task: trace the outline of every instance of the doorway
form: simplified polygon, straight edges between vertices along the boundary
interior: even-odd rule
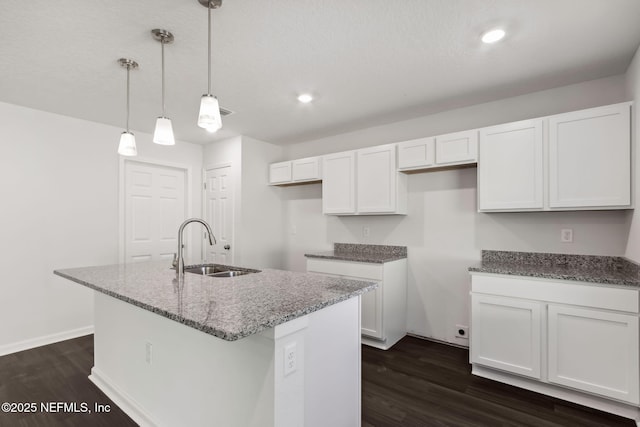
[[[189,215],[187,190],[189,179],[189,169],[142,161],[124,159],[121,164],[120,182],[120,226],[121,230],[120,261],[126,263],[148,261],[167,260],[170,264],[177,249],[177,241],[178,227]],[[185,255],[188,249],[187,245]]]
[[[210,246],[207,242],[203,245],[207,262],[213,262],[221,264],[232,265],[234,261],[234,192],[233,186],[234,182],[231,165],[227,164],[206,169],[204,175],[205,186],[204,191],[204,220],[210,224],[217,241],[216,245]]]

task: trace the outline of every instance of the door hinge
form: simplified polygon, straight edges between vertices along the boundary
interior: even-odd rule
[[[203,182],[203,187],[205,191],[207,188],[206,182]]]

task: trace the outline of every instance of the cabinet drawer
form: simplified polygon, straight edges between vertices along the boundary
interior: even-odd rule
[[[335,275],[348,276],[356,278],[363,278],[377,280],[383,280],[383,264],[363,263],[355,262],[351,261],[333,260],[313,258],[307,258],[307,271],[309,272],[326,273]]]
[[[541,301],[550,302],[634,313],[639,313],[639,294],[637,289],[628,289],[586,284],[578,282],[528,278],[517,276],[503,277],[505,276],[472,274],[472,292]]]

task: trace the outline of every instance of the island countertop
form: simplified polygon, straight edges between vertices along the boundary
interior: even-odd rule
[[[55,274],[100,292],[225,340],[233,341],[259,332],[377,288],[377,283],[271,269],[265,269],[260,272],[229,278],[215,278],[186,272],[183,279],[178,280],[174,270],[170,269],[166,261],[160,261],[54,270]]]

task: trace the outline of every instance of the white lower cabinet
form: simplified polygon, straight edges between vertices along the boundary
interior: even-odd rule
[[[362,343],[386,350],[406,335],[407,260],[403,259],[382,263],[369,263],[319,258],[307,258],[307,272],[318,273],[335,277],[376,282],[379,288],[361,295],[361,323]]]
[[[569,306],[548,305],[548,378],[550,382],[633,403],[639,403],[638,387],[639,369],[639,341],[638,316]]]
[[[541,303],[534,301],[522,300],[478,294],[472,294],[472,318],[473,332],[471,336],[471,363],[477,363],[525,376],[539,379],[541,371]]]
[[[626,416],[629,412],[620,412],[621,407],[636,411],[640,401],[640,369],[639,290],[634,288],[622,288],[573,282],[474,273],[472,277],[470,361],[474,367],[472,373]]]

